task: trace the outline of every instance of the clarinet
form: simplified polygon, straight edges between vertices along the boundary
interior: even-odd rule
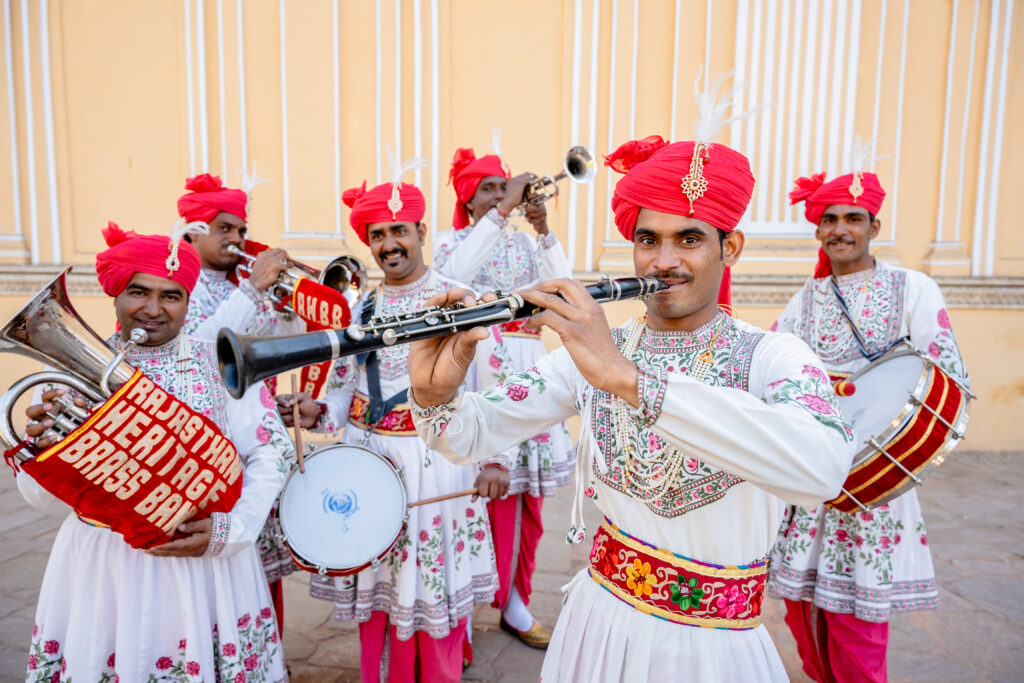
[[[228,393],[239,399],[251,385],[286,371],[347,356],[367,353],[386,347],[459,332],[482,326],[490,326],[531,317],[545,309],[526,302],[518,293],[504,294],[499,292],[496,301],[478,303],[470,308],[457,303],[446,307],[430,307],[403,314],[372,317],[366,324],[353,323],[344,329],[319,331],[283,337],[242,336],[226,328],[219,330],[216,347],[220,370]],[[669,286],[656,279],[633,277],[614,279],[604,278],[586,287],[588,293],[599,303],[648,297]]]

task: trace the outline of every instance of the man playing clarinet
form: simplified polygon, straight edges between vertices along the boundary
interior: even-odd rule
[[[838,412],[823,366],[802,342],[790,336],[767,333],[726,314],[718,305],[728,267],[737,262],[745,239],[735,229],[748,204],[755,183],[746,157],[724,145],[712,143],[721,121],[698,125],[696,141],[665,143],[658,135],[624,144],[605,161],[622,174],[612,201],[617,228],[632,243],[636,275],[654,277],[671,286],[646,300],[647,314],[611,331],[603,311],[576,281],[555,280],[519,292],[527,301],[545,309],[533,319],[557,332],[565,346],[540,359],[536,366],[481,394],[458,391],[484,329],[414,343],[410,356],[411,400],[418,430],[430,446],[456,462],[484,458],[578,413],[582,418],[574,510],[590,497],[606,516],[595,536],[589,567],[573,577],[544,662],[542,681],[694,680],[699,681],[786,681],[785,670],[760,617],[768,554],[785,502],[812,506],[837,493],[851,461],[852,430]],[[450,292],[434,302],[472,301],[464,292]],[[580,543],[586,534],[575,511],[571,535]]]

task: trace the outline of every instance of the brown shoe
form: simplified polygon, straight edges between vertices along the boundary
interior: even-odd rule
[[[520,631],[514,628],[502,617],[500,620],[500,628],[518,638],[521,642],[530,647],[537,649],[546,650],[551,640],[551,633],[544,627],[534,621],[531,627],[528,631]]]

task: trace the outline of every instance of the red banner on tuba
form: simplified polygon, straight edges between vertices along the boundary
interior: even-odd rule
[[[297,315],[307,323],[307,330],[312,331],[328,329],[343,329],[351,323],[351,311],[347,301],[341,292],[306,278],[302,278],[295,284],[290,304]],[[300,391],[308,393],[314,399],[318,397],[325,383],[330,369],[331,361],[303,367],[301,371]]]
[[[181,521],[206,517],[215,512],[229,512],[241,495],[243,466],[235,447],[213,422],[159,387],[139,370],[131,379],[66,438],[21,467],[45,489],[74,508],[82,516],[101,523],[122,534],[129,545],[136,548],[147,548],[170,540]]]

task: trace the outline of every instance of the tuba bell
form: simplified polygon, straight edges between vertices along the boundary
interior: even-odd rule
[[[68,298],[65,279],[72,268],[68,267],[37,294],[0,329],[0,351],[18,354],[57,368],[29,375],[12,385],[0,398],[0,437],[9,449],[14,449],[21,441],[12,423],[12,414],[17,400],[26,392],[41,384],[53,383],[70,387],[95,404],[105,401],[113,390],[131,379],[136,369],[122,360],[129,347],[116,354],[76,311]],[[62,438],[78,427],[88,416],[89,412],[75,405],[73,395],[67,393],[52,402],[61,406],[48,415],[54,419],[54,424],[46,434]],[[145,332],[140,329],[132,330],[132,343],[145,342]],[[19,450],[15,457],[22,462],[35,456]]]

